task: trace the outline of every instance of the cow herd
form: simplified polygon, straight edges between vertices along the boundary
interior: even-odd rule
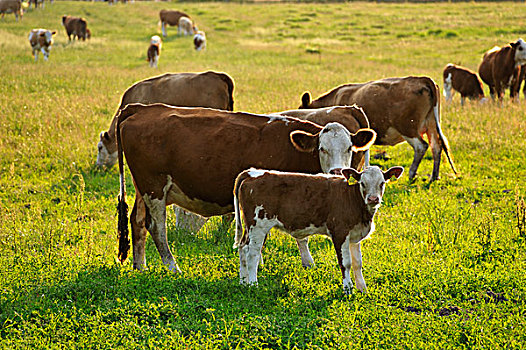
[[[391,77],[368,82],[339,85],[313,100],[309,91],[302,94],[300,108],[266,114],[234,112],[234,80],[226,73],[208,71],[200,73],[169,73],[139,81],[125,91],[108,130],[99,134],[97,163],[98,167],[110,167],[118,162],[120,178],[118,221],[119,259],[124,263],[130,251],[129,224],[131,228],[133,267],[140,270],[146,268],[145,242],[149,231],[164,265],[173,272],[180,271],[168,244],[166,222],[168,204],[178,206],[177,226],[185,225],[179,220],[186,215],[204,217],[235,214],[235,246],[239,253],[239,277],[241,283],[257,284],[257,271],[263,245],[271,228],[278,227],[296,239],[303,267],[314,265],[308,246],[309,235],[326,234],[332,240],[341,272],[344,291],[349,294],[352,288],[351,269],[358,292],[367,292],[362,272],[361,241],[374,232],[374,217],[381,204],[387,181],[402,176],[403,168],[396,166],[385,171],[370,165],[369,148],[373,145],[394,145],[406,141],[415,153],[407,176],[413,180],[428,148],[432,149],[433,167],[430,182],[437,180],[443,150],[453,171],[457,173],[449,144],[440,124],[440,89],[431,78],[424,76]],[[517,96],[526,66],[526,43],[520,39],[508,45],[486,52],[479,67],[480,78],[489,85],[491,95],[502,99],[504,90],[509,87],[511,98]],[[451,100],[453,90],[459,91],[461,98],[484,100],[482,84],[476,73],[458,65],[448,64],[443,71],[445,99]],[[167,26],[178,26],[178,34],[193,34],[196,51],[206,46],[205,34],[197,29],[190,16],[180,11],[160,10],[161,35],[167,37]],[[40,50],[47,61],[54,31],[34,28],[28,37],[36,60]],[[63,15],[62,21],[69,39],[86,40],[91,36],[86,19]],[[135,186],[135,201],[128,221],[125,185],[125,158]],[[161,36],[154,35],[146,52],[151,67],[157,67],[162,45]],[[193,229],[199,229],[205,220],[198,220]]]

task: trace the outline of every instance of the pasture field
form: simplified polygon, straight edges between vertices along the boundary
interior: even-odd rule
[[[107,129],[124,90],[134,82],[159,73],[213,70],[228,72],[235,80],[235,109],[261,113],[296,108],[305,89],[316,96],[339,84],[408,75],[430,75],[442,88],[441,71],[448,62],[456,62],[475,70],[485,50],[526,36],[524,3],[377,4],[373,3],[301,4],[179,3],[142,2],[109,6],[105,3],[58,1],[41,9],[28,11],[19,23],[11,13],[0,20],[0,349],[233,348],[313,349],[352,348],[526,348],[526,182],[526,102],[470,104],[461,109],[458,94],[451,105],[441,104],[442,129],[449,140],[460,175],[456,178],[443,156],[440,180],[427,187],[432,165],[430,150],[420,165],[418,181],[409,184],[407,173],[398,181],[389,184],[376,220],[377,231],[363,243],[364,276],[370,293],[343,296],[341,276],[331,242],[321,236],[310,241],[316,268],[303,270],[294,240],[276,231],[266,245],[257,289],[238,285],[238,255],[232,248],[234,230],[214,218],[198,233],[176,229],[173,213],[168,218],[169,243],[183,273],[175,276],[165,269],[150,238],[147,245],[148,272],[133,272],[129,259],[123,266],[117,261],[116,208],[119,183],[117,167],[101,171],[95,167],[98,132]],[[145,58],[149,38],[158,32],[158,11],[164,7],[187,11],[209,38],[206,52],[194,52],[190,37],[177,37],[175,28],[169,27],[157,71],[149,68]],[[41,27],[57,30],[49,61],[33,62],[27,38],[30,29]],[[68,43],[60,18],[65,14],[85,17],[92,32],[91,41]],[[389,158],[372,160],[383,168],[401,164],[407,171],[414,153],[408,144],[387,148],[373,147],[373,156],[385,150]],[[128,205],[132,205],[134,189],[127,169]]]

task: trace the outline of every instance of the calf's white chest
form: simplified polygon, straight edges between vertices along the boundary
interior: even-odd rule
[[[358,243],[367,237],[373,232],[374,232],[375,226],[373,221],[370,221],[366,223],[360,223],[354,226],[349,232],[349,239],[350,243]]]

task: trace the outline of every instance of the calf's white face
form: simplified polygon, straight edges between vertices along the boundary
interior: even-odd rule
[[[343,174],[347,179],[351,176],[356,179],[360,187],[360,191],[365,204],[371,211],[373,211],[379,208],[381,204],[386,182],[393,176],[399,178],[403,172],[403,167],[392,167],[384,173],[378,166],[370,166],[360,173],[351,168],[342,170]]]
[[[515,62],[517,66],[522,65],[526,63],[526,43],[521,37],[518,41],[512,44],[516,49],[515,54]]]

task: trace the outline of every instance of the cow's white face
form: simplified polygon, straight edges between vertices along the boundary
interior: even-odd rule
[[[45,33],[45,42],[49,45],[51,45],[53,41],[52,36],[54,33],[50,32],[52,31],[47,30]]]
[[[96,165],[99,167],[104,167],[102,166],[110,167],[114,165],[116,163],[117,159],[117,152],[110,153],[106,147],[102,140],[103,134],[103,132],[101,132],[100,137],[100,139],[97,146],[98,152]]]
[[[520,65],[526,64],[526,43],[521,37],[514,45],[516,49],[515,54],[515,62],[517,66]]]
[[[352,147],[353,145],[350,132],[339,123],[328,123],[319,134],[319,152],[320,164],[323,172],[326,173],[339,174],[341,169],[350,167],[352,156]]]

